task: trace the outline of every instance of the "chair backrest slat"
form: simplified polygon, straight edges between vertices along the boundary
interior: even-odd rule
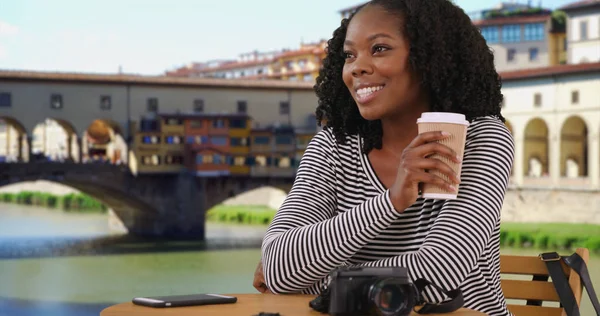
[[[509,303],[508,307],[511,312],[516,316],[526,315],[529,316],[562,316],[562,309],[553,307],[536,306],[518,305],[510,305]]]
[[[521,256],[501,255],[500,266],[501,273],[507,274],[530,275],[548,275],[548,272],[545,263],[541,261],[538,257],[534,256]],[[570,268],[564,264],[562,264],[563,270],[567,277],[570,273]]]
[[[543,301],[554,301],[558,302],[559,298],[553,285],[551,282],[535,281],[513,280],[501,280],[501,285],[506,299],[542,300]]]

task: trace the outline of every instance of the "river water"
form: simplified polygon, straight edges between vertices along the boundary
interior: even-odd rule
[[[243,226],[208,223],[206,242],[179,242],[142,239],[111,232],[108,227],[107,215],[85,214],[69,214],[47,209],[6,204],[0,204],[0,315],[55,315],[76,316],[98,315],[102,309],[113,304],[130,300],[136,296],[154,296],[212,292],[217,293],[257,293],[252,286],[253,273],[260,256],[260,242],[265,230],[263,226]],[[593,255],[590,269],[596,287],[600,289],[600,257]],[[538,251],[505,249],[503,253],[537,254]],[[583,315],[594,315],[587,298],[583,302]]]

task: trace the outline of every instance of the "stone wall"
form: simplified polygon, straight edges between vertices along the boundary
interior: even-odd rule
[[[547,190],[509,190],[506,195],[502,213],[502,222],[548,222],[600,224],[600,192],[587,191]]]

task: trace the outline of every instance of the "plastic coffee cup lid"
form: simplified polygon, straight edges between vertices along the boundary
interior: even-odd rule
[[[468,126],[469,122],[466,120],[465,115],[457,113],[443,112],[424,112],[421,116],[417,121],[417,123],[445,123],[460,124]]]
[[[446,200],[456,199],[457,198],[457,194],[452,194],[434,193],[424,193],[422,196],[427,199]]]

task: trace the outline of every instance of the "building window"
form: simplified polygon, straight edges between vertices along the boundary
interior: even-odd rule
[[[50,100],[50,105],[52,109],[59,109],[63,108],[63,102],[62,95],[60,94],[52,94]]]
[[[221,136],[215,136],[211,137],[211,144],[219,146],[223,146],[227,145],[227,137]]]
[[[245,119],[231,119],[230,122],[230,128],[245,128],[247,127],[247,123]]]
[[[208,164],[212,164],[213,162],[213,155],[203,155],[202,160],[203,163]]]
[[[497,43],[498,43],[499,39],[499,32],[498,27],[494,26],[487,26],[489,27],[485,27],[481,28],[481,33],[482,35],[485,39],[488,44]]]
[[[158,112],[159,105],[158,103],[158,99],[156,98],[148,98],[147,101],[147,111],[150,112]]]
[[[193,112],[196,113],[203,113],[204,111],[204,100],[202,99],[195,99],[193,103]]]
[[[191,120],[190,123],[190,128],[202,128],[202,124],[203,125],[201,120]]]
[[[285,101],[281,101],[280,104],[279,109],[280,115],[289,115],[290,113],[290,106],[289,102]]]
[[[313,80],[313,76],[310,74],[306,74],[303,76],[303,80],[306,82],[312,82]]]
[[[291,145],[293,142],[293,137],[289,136],[285,135],[287,136],[276,136],[276,145]]]
[[[511,48],[507,50],[507,61],[510,62],[515,61],[516,57],[516,49],[512,48]]]
[[[100,109],[103,110],[110,110],[112,106],[112,103],[111,96],[106,96],[106,95],[104,96],[100,96]]]
[[[237,104],[237,112],[240,113],[244,114],[247,113],[247,102],[245,101],[238,101]]]
[[[0,107],[11,107],[11,94],[9,93],[0,93]]]
[[[140,123],[140,131],[145,132],[154,132],[159,131],[159,125],[157,120],[151,119],[142,119]]]
[[[577,90],[573,90],[571,94],[571,103],[574,104],[579,104],[579,91]]]
[[[143,136],[142,141],[142,143],[147,144],[157,144],[160,142],[160,138],[157,136]]]
[[[588,36],[588,25],[587,21],[581,21],[580,24],[580,40],[587,40]]]
[[[255,136],[254,139],[253,144],[258,145],[268,145],[270,142],[270,138],[267,136]]]
[[[544,24],[542,23],[532,23],[528,24],[525,24],[524,35],[525,42],[526,41],[539,41],[544,40],[545,34]]]
[[[223,128],[225,127],[225,123],[224,120],[220,119],[218,119],[213,121],[213,127],[216,128]]]
[[[247,146],[248,144],[248,139],[244,137],[235,137],[230,139],[230,145],[233,146]]]
[[[540,93],[536,93],[535,95],[534,93],[534,106],[539,107],[542,105],[542,95]]]
[[[502,31],[502,41],[505,42],[519,42],[521,39],[521,26],[517,24],[510,24],[512,25],[507,25],[503,26]]]
[[[239,157],[235,157],[233,163],[236,166],[244,166],[246,162],[246,158],[241,156],[237,156]]]
[[[538,48],[530,48],[529,51],[529,60],[532,61],[536,61],[538,60],[539,52]]]
[[[213,163],[216,164],[222,164],[224,161],[223,156],[218,154],[214,154],[213,157]]]
[[[145,165],[160,165],[161,161],[160,157],[157,155],[153,155],[151,156],[143,156],[142,159],[142,164]]]
[[[179,165],[183,164],[183,156],[177,155],[174,156],[168,155],[165,158],[165,164],[172,165]]]
[[[288,157],[283,157],[279,159],[277,163],[278,167],[283,168],[290,168],[291,166],[291,159]]]
[[[176,118],[167,118],[169,119],[165,119],[164,122],[167,125],[182,125],[183,123],[182,119]]]
[[[181,136],[167,136],[166,139],[166,143],[169,144],[181,144],[183,141],[183,137]]]
[[[257,156],[255,159],[255,164],[259,166],[263,167],[267,166],[267,158],[264,156]]]

